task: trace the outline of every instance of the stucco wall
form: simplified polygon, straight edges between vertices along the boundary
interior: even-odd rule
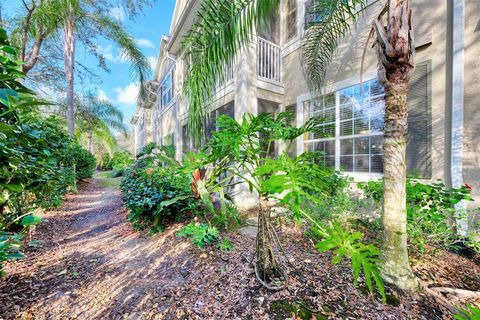
[[[167,110],[163,113],[159,120],[160,125],[159,127],[160,133],[160,137],[164,137],[169,134],[176,131],[176,121],[175,110],[175,106],[172,106]]]
[[[422,46],[417,49],[416,62],[430,61],[432,73],[430,77],[431,81],[432,97],[432,180],[438,179],[447,180],[445,175],[449,154],[444,152],[449,142],[445,126],[449,119],[447,110],[449,101],[446,88],[447,82],[445,65],[448,58],[447,41],[446,34],[449,27],[448,22],[447,1],[435,1],[434,5],[430,0],[412,0],[413,23],[416,41],[417,45]],[[372,40],[367,44],[367,39],[373,20],[383,7],[383,1],[378,1],[367,7],[345,40],[341,42],[326,75],[325,86],[349,79],[354,78],[360,81],[361,63],[364,47],[368,45],[364,61],[364,72],[377,69],[377,58],[375,50],[372,46]],[[302,70],[301,50],[300,48],[284,57],[283,62],[285,81],[285,90],[284,105],[295,104],[298,96],[309,92]]]

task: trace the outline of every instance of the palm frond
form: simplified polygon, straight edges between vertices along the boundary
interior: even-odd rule
[[[252,39],[256,27],[262,25],[267,19],[269,14],[277,9],[281,0],[204,0],[197,14],[197,21],[192,27],[183,44],[184,56],[187,65],[184,86],[184,94],[188,102],[189,108],[188,129],[198,143],[204,133],[205,122],[208,106],[215,89],[217,80],[225,78],[226,66],[233,61],[238,51],[249,44]]]
[[[134,39],[125,29],[121,24],[110,17],[106,15],[98,14],[90,17],[96,22],[99,31],[108,39],[116,43],[120,48],[122,52],[122,56],[130,62],[131,66],[130,70],[132,78],[139,82],[140,86],[140,96],[145,95],[145,80],[150,76],[151,72],[150,65],[146,56],[142,53]]]
[[[312,0],[307,10],[305,30],[302,46],[302,53],[304,73],[309,87],[314,91],[319,91],[323,85],[326,71],[329,66],[335,51],[340,41],[350,30],[351,24],[356,20],[360,10],[364,8],[367,0]]]
[[[95,141],[97,145],[101,145],[107,149],[108,153],[110,153],[111,154],[115,147],[117,143],[117,139],[111,131],[109,127],[109,126],[104,123],[104,124],[97,126],[93,132],[94,137],[94,141]]]

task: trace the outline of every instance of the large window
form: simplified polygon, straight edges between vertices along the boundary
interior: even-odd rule
[[[286,42],[287,42],[293,39],[297,34],[297,0],[287,0],[286,9]]]
[[[169,104],[172,101],[173,97],[173,70],[169,71],[165,78],[163,80],[161,84],[160,90],[161,100],[160,98],[161,104],[160,108],[163,108]]]
[[[349,172],[383,173],[383,134],[384,112],[384,95],[382,86],[375,79],[362,84],[349,87],[320,97],[316,99],[304,102],[304,110],[306,118],[317,116],[324,119],[321,132],[308,134],[305,141],[305,149],[312,151],[322,151],[321,162],[328,166],[339,168]]]
[[[342,169],[349,172],[383,173],[383,146],[384,112],[385,106],[383,88],[375,79],[359,85],[355,85],[304,103],[305,118],[313,116],[321,116],[325,121],[320,134],[310,134],[305,137],[305,149],[313,151],[323,151],[322,155],[319,160],[326,165]],[[430,77],[431,72],[430,61],[425,61],[417,64],[409,84],[407,104],[408,108],[408,128],[406,161],[408,173],[417,178],[431,178],[432,172],[431,154],[432,142],[431,90]]]

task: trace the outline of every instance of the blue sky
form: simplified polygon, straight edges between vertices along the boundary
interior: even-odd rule
[[[127,62],[122,60],[118,48],[112,43],[102,39],[99,44],[102,52],[106,58],[110,73],[106,73],[102,69],[97,67],[98,64],[96,58],[89,55],[81,47],[77,48],[76,57],[77,61],[81,62],[95,70],[101,80],[101,83],[93,83],[87,90],[96,89],[100,96],[107,99],[120,107],[124,114],[126,123],[128,123],[136,108],[136,99],[138,87],[130,76],[130,66]],[[147,8],[144,13],[137,16],[134,20],[130,20],[125,12],[120,8],[112,8],[110,14],[123,22],[126,28],[129,32],[136,40],[143,53],[147,56],[153,67],[155,66],[161,35],[168,35],[172,16],[175,4],[175,0],[157,0],[152,8]],[[0,0],[2,4],[2,14],[6,17],[11,17],[17,12],[22,0]]]

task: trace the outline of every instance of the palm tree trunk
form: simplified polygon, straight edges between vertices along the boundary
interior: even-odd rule
[[[72,136],[74,133],[74,116],[75,112],[74,107],[74,67],[75,45],[74,24],[73,9],[70,8],[70,13],[67,18],[64,30],[65,34],[64,45],[64,58],[65,68],[67,87],[67,115],[68,131]]]
[[[384,165],[383,190],[384,194],[383,213],[384,244],[383,253],[384,264],[382,271],[384,279],[402,289],[413,290],[418,287],[418,283],[410,267],[408,255],[407,238],[406,183],[407,104],[408,84],[414,69],[414,45],[410,17],[409,0],[389,0],[387,27],[383,26],[381,16],[374,24],[377,35],[377,52],[379,60],[379,80],[385,87],[385,123],[384,146]]]
[[[87,136],[88,142],[88,151],[91,153],[93,153],[93,129],[90,129],[88,133],[88,138]]]
[[[272,239],[270,229],[270,209],[267,204],[267,198],[260,196],[258,207],[259,205],[258,221],[257,244],[256,255],[257,253],[256,272],[258,278],[266,283],[270,282],[272,278],[279,275],[279,267],[276,260],[272,245]]]

